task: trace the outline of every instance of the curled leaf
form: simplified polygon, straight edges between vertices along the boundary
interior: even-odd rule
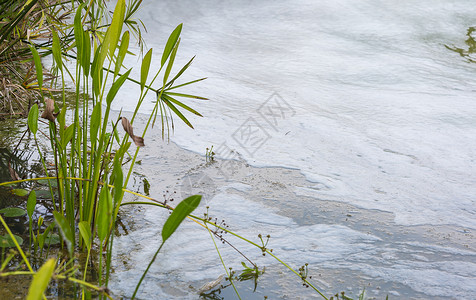
[[[52,122],[54,122],[56,118],[57,114],[54,113],[55,107],[54,100],[49,98],[48,98],[46,99],[45,100],[46,106],[44,111],[41,116],[42,118],[47,119]]]
[[[8,163],[8,167],[11,178],[14,181],[21,180],[20,176],[18,174],[11,166],[10,161]]]
[[[125,131],[131,138],[134,142],[137,147],[141,147],[145,146],[143,137],[135,136],[133,132],[133,128],[128,119],[124,117],[122,117],[122,125]]]

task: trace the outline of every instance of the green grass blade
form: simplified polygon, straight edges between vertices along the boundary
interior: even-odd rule
[[[67,145],[71,140],[74,134],[74,130],[76,129],[74,125],[75,124],[72,124],[66,128],[64,132],[64,135],[61,140],[61,144],[63,148],[64,149],[65,149]]]
[[[124,74],[119,77],[113,84],[111,88],[108,93],[106,100],[108,105],[110,105],[112,102],[118,91],[128,77],[132,69],[130,69]]]
[[[164,50],[161,61],[161,67],[164,65],[168,58],[171,52],[178,40],[181,33],[182,28],[183,24],[179,24],[174,30],[169,37]]]
[[[55,211],[53,214],[54,214],[54,218],[64,242],[66,243],[67,248],[70,255],[70,257],[72,257],[74,245],[74,236],[71,228],[69,223],[64,216],[60,214],[61,213]]]
[[[89,225],[87,221],[81,221],[78,225],[79,230],[82,237],[89,251],[91,248],[91,231]]]
[[[162,237],[164,243],[175,231],[186,217],[197,208],[200,203],[202,196],[200,195],[194,195],[185,199],[179,203],[167,220],[163,227],[162,232]]]
[[[61,49],[60,40],[56,31],[52,31],[53,35],[53,42],[52,47],[53,57],[56,63],[57,67],[61,70],[62,70],[62,66]]]
[[[56,262],[53,258],[44,263],[43,265],[34,276],[28,292],[27,300],[41,300],[46,289],[50,281],[54,271]]]
[[[84,49],[83,45],[84,33],[84,32],[81,21],[81,11],[83,7],[83,3],[78,7],[74,20],[74,33],[77,51],[77,62],[81,63],[82,61],[82,57]]]
[[[116,160],[114,164],[113,173],[112,173],[114,180],[114,205],[120,205],[123,193],[122,189],[123,187],[123,174],[121,165],[120,160]]]
[[[88,31],[84,31],[83,34],[83,46],[82,63],[83,69],[86,76],[90,75],[89,74],[90,66],[91,53],[91,49],[90,36]]]
[[[204,97],[193,95],[180,93],[172,92],[166,91],[168,92],[163,92],[169,95],[174,96],[188,98],[203,100],[209,100],[209,99]]]
[[[180,39],[179,39],[176,44],[170,56],[170,58],[164,75],[163,82],[164,86],[166,83],[172,68],[178,48],[178,47],[180,43]]]
[[[99,199],[97,220],[98,234],[99,239],[103,242],[109,232],[110,223],[110,219],[112,212],[112,195],[107,187],[103,187],[100,194]]]
[[[193,129],[193,127],[191,123],[188,120],[166,97],[162,97],[162,101],[177,115],[180,119],[190,127]]]
[[[95,146],[98,137],[98,133],[99,127],[101,120],[101,106],[102,105],[99,104],[95,105],[91,114],[90,123],[90,134],[91,146]]]
[[[193,109],[181,102],[177,100],[165,93],[163,93],[162,97],[173,103],[174,103],[185,109],[198,116],[203,117],[200,113]]]
[[[192,84],[203,80],[207,79],[206,77],[204,78],[202,78],[188,82],[187,82],[183,84],[177,85],[173,87],[166,89],[169,91],[173,89],[179,88],[184,86]]]
[[[36,70],[38,85],[40,89],[41,90],[43,82],[43,70],[41,62],[41,60],[37,51],[33,46],[30,46],[31,52],[32,52]]]
[[[144,88],[147,80],[148,75],[151,62],[152,54],[152,49],[150,49],[144,57],[142,61],[141,70],[141,80],[140,82],[141,86],[141,90],[142,92]]]
[[[35,104],[31,107],[28,117],[28,127],[35,137],[38,129],[38,121],[39,111],[38,106],[39,105]]]
[[[35,191],[31,191],[28,198],[27,203],[27,212],[30,222],[32,221],[32,217],[34,210],[35,209],[37,200]]]
[[[125,13],[125,0],[118,0],[113,14],[113,18],[104,38],[102,45],[102,48],[100,54],[99,67],[102,67],[106,57],[109,52],[110,57],[114,57],[114,52],[117,46],[122,29]]]
[[[100,91],[102,80],[102,66],[103,62],[100,62],[100,53],[102,48],[103,48],[101,44],[96,50],[95,52],[91,70],[92,74],[91,74],[93,81],[93,93],[98,96],[100,95]]]
[[[123,61],[127,53],[128,48],[129,46],[129,42],[130,38],[129,31],[125,31],[123,35],[121,41],[116,62],[115,67],[114,77],[116,77],[118,74],[122,66]]]
[[[173,79],[168,82],[165,86],[165,87],[169,87],[169,86],[173,85],[174,81],[180,77],[188,68],[192,63],[195,57],[196,56],[192,57],[188,63],[182,67],[182,69],[175,75]]]

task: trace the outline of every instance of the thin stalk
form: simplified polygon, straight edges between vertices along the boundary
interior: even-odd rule
[[[135,297],[142,282],[151,266],[155,260],[158,254],[163,246],[165,242],[166,241],[163,241],[158,249],[154,255],[152,259],[148,265],[145,271],[141,277],[136,287],[132,297],[131,300],[135,299]]]
[[[6,223],[5,222],[2,216],[0,214],[0,221],[3,225],[5,229],[9,235],[16,247],[23,259],[26,265],[31,272],[33,272],[33,270],[25,254],[16,240],[13,234]]]
[[[233,281],[232,275],[230,271],[229,273],[224,261],[218,248],[213,235],[208,226],[206,226],[207,230],[209,233],[213,242],[218,255],[223,266],[231,284],[232,284],[234,290],[239,299],[241,300],[241,298],[237,289]]]

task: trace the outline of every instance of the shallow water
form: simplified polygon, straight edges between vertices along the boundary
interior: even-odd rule
[[[476,104],[474,100],[476,66],[446,47],[464,47],[468,27],[475,25],[476,8],[471,1],[401,1],[397,4],[383,1],[303,1],[184,1],[144,3],[139,16],[149,30],[145,37],[148,47],[162,49],[168,35],[178,23],[184,23],[178,62],[184,63],[196,53],[197,58],[188,75],[189,80],[205,76],[209,79],[186,91],[211,98],[209,102],[185,101],[204,114],[204,119],[190,117],[196,129],[192,130],[176,122],[177,130],[172,139],[180,147],[202,154],[213,144],[218,157],[237,160],[259,167],[283,167],[295,169],[289,179],[286,169],[279,169],[274,185],[267,187],[271,179],[253,180],[255,172],[276,173],[248,167],[243,177],[224,162],[218,165],[219,172],[206,173],[212,210],[246,235],[264,231],[276,237],[273,245],[286,260],[296,264],[307,262],[317,269],[332,270],[331,276],[322,276],[329,286],[323,285],[328,292],[372,284],[372,295],[390,293],[404,298],[455,297],[470,299],[476,292],[474,231],[476,227],[476,185],[475,170]],[[181,292],[192,298],[194,293],[183,288],[189,282],[215,278],[220,274],[210,241],[204,242],[195,235],[184,232],[198,230],[190,224],[176,241],[174,254],[168,252],[149,281],[150,285],[172,275]],[[131,87],[115,105],[132,110],[136,92]],[[161,51],[156,51],[153,64],[158,65]],[[144,210],[145,220],[156,224],[146,216],[153,213]],[[159,233],[157,228],[146,234],[152,236]],[[152,178],[161,178],[161,173],[152,173]],[[291,289],[291,293],[301,293],[302,289]],[[341,283],[338,278],[352,274]],[[234,266],[235,260],[224,250]],[[184,180],[177,172],[177,181]],[[298,177],[301,172],[307,180]]]

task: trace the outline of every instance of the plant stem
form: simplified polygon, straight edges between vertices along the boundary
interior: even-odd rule
[[[163,245],[164,245],[165,241],[163,241],[150,262],[145,271],[141,277],[140,280],[137,285],[134,292],[132,297],[131,300],[135,299],[135,297],[141,284],[147,273],[149,269],[155,260]]]

